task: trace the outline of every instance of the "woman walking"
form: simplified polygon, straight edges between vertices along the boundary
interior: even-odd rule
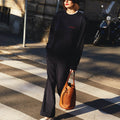
[[[65,10],[58,12],[53,19],[50,31],[49,38],[46,48],[47,52],[47,73],[48,77],[45,89],[44,97],[42,106],[41,111],[41,115],[45,117],[39,120],[53,120],[53,119],[55,115],[55,88],[57,85],[57,91],[59,95],[60,95],[68,76],[70,70],[72,70],[74,73],[76,69],[77,71],[77,67],[82,54],[83,48],[84,38],[85,34],[86,22],[84,15],[79,11],[79,0],[64,0],[63,5],[63,6],[65,9]]]

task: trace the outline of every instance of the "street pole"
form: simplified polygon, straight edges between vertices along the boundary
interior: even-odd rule
[[[58,0],[57,3],[56,14],[58,12],[59,8],[60,0]]]
[[[23,47],[26,47],[25,43],[26,41],[26,25],[27,13],[27,0],[25,0],[25,10],[24,19],[24,23],[23,36]]]

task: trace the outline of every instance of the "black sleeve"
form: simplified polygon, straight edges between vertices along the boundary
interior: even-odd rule
[[[57,13],[53,18],[50,29],[49,35],[48,42],[52,42],[50,41],[53,40],[55,30],[57,18]]]
[[[48,41],[46,48],[47,48],[51,47],[54,43],[54,36],[56,29],[57,25],[59,22],[59,18],[62,12],[63,11],[58,11],[60,12],[57,12],[53,18],[51,25],[49,34]]]
[[[79,63],[80,59],[82,55],[84,45],[84,41],[86,32],[86,20],[84,16],[82,19],[80,29],[81,27],[80,32],[77,43],[76,47],[73,51],[73,56],[71,60],[71,64],[70,69],[75,70],[77,70],[77,67]]]

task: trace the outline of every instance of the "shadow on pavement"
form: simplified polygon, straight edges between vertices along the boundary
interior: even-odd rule
[[[120,114],[120,96],[118,97],[117,97],[110,99],[98,99],[93,101],[87,102],[83,104],[76,106],[76,108],[74,108],[78,110],[75,110],[74,111],[63,114],[56,117],[55,116],[55,120],[67,119],[71,117],[83,114],[97,110],[106,114],[111,114],[117,117],[120,117],[119,112]],[[114,103],[108,101],[110,101],[117,101]],[[73,115],[70,114],[75,114]],[[89,106],[86,106],[87,105]]]
[[[105,49],[106,51],[105,47],[104,47],[97,49],[95,48],[97,47],[92,46],[88,49],[86,49],[88,47],[85,47],[85,50],[84,50],[83,54],[82,59],[86,59],[89,61],[85,62],[83,60],[83,64],[81,61],[78,67],[78,69],[79,69],[86,72],[97,75],[102,75],[110,77],[120,78],[119,70],[120,60],[119,61],[120,56],[119,54],[111,53],[107,54],[109,53],[100,52],[99,49]],[[36,48],[26,49],[26,53],[34,55],[44,57],[45,59],[46,55],[46,52],[45,47],[40,47],[42,48]],[[107,50],[109,50],[114,48],[110,48]],[[116,49],[115,47],[114,49]]]
[[[10,33],[11,32],[0,31],[0,47],[3,46],[10,46],[20,44],[24,43],[23,42],[23,36],[22,35],[18,35]],[[33,43],[37,41],[27,40],[26,38],[26,43]]]

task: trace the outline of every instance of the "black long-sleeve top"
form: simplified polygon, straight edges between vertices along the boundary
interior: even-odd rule
[[[62,57],[65,59],[69,59],[70,68],[74,70],[76,70],[79,63],[79,61],[82,55],[84,40],[85,35],[86,21],[84,15],[79,11],[76,13],[72,15],[66,13],[66,11],[60,11],[55,15],[51,25],[51,29],[50,30],[48,42],[46,47],[47,51],[47,55],[48,54],[55,56]]]

